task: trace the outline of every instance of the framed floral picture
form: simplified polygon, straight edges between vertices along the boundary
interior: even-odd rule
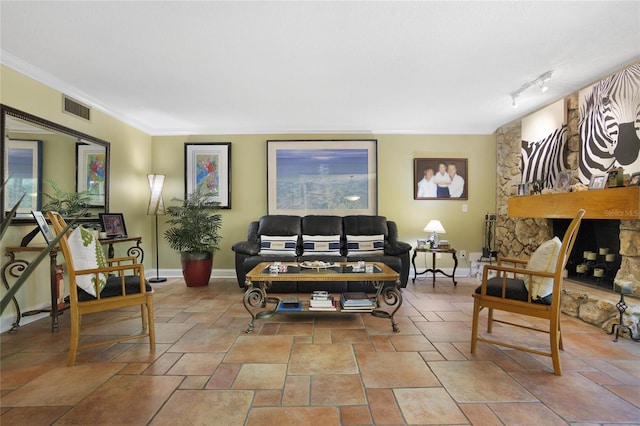
[[[102,146],[80,142],[76,144],[76,153],[77,169],[76,184],[77,192],[81,192],[86,191],[89,197],[89,205],[93,207],[102,207],[105,205],[106,163],[106,149]]]
[[[209,196],[211,201],[218,202],[220,208],[231,209],[231,142],[225,142],[223,143],[185,143],[185,198],[197,188],[203,193]]]

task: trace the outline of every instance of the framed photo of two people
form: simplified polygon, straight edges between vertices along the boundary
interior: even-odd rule
[[[468,160],[460,158],[414,158],[414,199],[418,200],[429,199],[468,199]]]

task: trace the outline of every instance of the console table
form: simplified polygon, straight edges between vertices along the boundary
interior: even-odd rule
[[[42,309],[22,313],[19,304],[15,297],[11,298],[16,310],[16,319],[9,332],[11,333],[16,332],[20,325],[20,321],[22,317],[44,312],[51,312],[51,328],[52,332],[58,331],[58,316],[67,306],[59,307],[57,301],[58,296],[57,283],[58,279],[56,270],[57,262],[57,256],[60,250],[58,246],[50,251],[50,283],[51,305],[51,309]],[[11,286],[10,281],[15,282],[29,265],[30,261],[17,257],[21,254],[32,253],[38,253],[44,249],[44,247],[33,246],[33,247],[14,246],[5,248],[5,253],[10,259],[2,269],[2,281],[5,288],[9,290]],[[124,237],[118,238],[99,239],[100,243],[104,245],[108,245],[108,258],[114,258],[114,244],[130,242],[135,242],[135,245],[128,248],[127,255],[134,257],[142,264],[144,253],[141,245],[141,237]]]
[[[455,279],[455,272],[458,265],[458,262],[455,249],[451,248],[444,249],[436,248],[423,248],[415,247],[412,259],[412,263],[414,271],[413,283],[415,283],[417,275],[426,274],[430,272],[432,273],[433,285],[435,288],[435,279],[436,273],[440,273],[453,279],[452,280],[455,287],[458,283]],[[448,253],[451,254],[454,261],[454,266],[452,274],[448,274],[440,269],[436,269],[436,254]],[[421,272],[418,272],[415,263],[415,259],[419,251],[425,253],[425,264],[426,262],[426,253],[432,253],[432,268],[428,268]]]
[[[394,315],[402,304],[402,296],[399,290],[399,274],[385,264],[378,262],[372,262],[367,265],[373,265],[373,272],[355,271],[354,267],[358,263],[339,263],[327,268],[309,269],[301,268],[298,263],[290,262],[282,262],[281,266],[286,266],[287,272],[270,272],[270,262],[262,262],[252,269],[246,276],[247,289],[243,299],[244,306],[251,316],[251,320],[246,331],[251,334],[254,328],[254,320],[262,318],[269,318],[278,313],[278,306],[280,298],[266,295],[272,281],[363,281],[370,282],[376,290],[376,295],[369,298],[374,302],[375,307],[371,313],[374,317],[389,318],[394,332],[400,332],[394,319]],[[298,312],[286,312],[286,314],[304,313],[309,314],[345,314],[354,312],[342,311],[338,306],[336,311],[309,311],[307,305]],[[394,309],[390,312],[380,309],[380,301]],[[393,286],[384,286],[384,282],[394,282]],[[252,309],[263,309],[255,314]],[[273,304],[273,308],[268,308],[266,304]]]

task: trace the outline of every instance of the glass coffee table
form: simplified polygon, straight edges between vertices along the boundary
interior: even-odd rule
[[[243,299],[243,304],[251,316],[251,321],[248,326],[246,333],[252,333],[256,319],[270,318],[277,313],[296,314],[304,313],[309,314],[351,314],[355,313],[340,309],[340,301],[336,300],[336,311],[323,311],[309,310],[309,303],[303,303],[300,311],[278,311],[278,306],[281,298],[268,295],[268,290],[273,281],[304,281],[311,282],[334,281],[362,281],[370,283],[377,292],[369,297],[373,303],[373,310],[369,313],[376,317],[390,319],[393,331],[400,332],[394,317],[402,303],[402,296],[399,289],[399,274],[383,263],[378,262],[356,263],[336,263],[319,267],[312,267],[314,263],[282,262],[263,262],[254,267],[246,276],[247,289]],[[392,282],[393,285],[384,286],[384,282]],[[388,310],[381,309],[384,304]]]

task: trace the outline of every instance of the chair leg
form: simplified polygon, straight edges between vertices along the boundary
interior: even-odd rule
[[[153,302],[153,298],[150,294],[147,298],[146,308],[148,312],[147,319],[148,317],[148,328],[149,336],[150,350],[153,351],[155,350],[155,328],[154,321]]]
[[[477,342],[478,324],[479,318],[480,307],[477,299],[474,299],[473,317],[472,328],[471,344],[471,348],[470,352],[473,354],[476,350]]]
[[[145,330],[147,329],[147,309],[145,304],[142,304],[140,305],[141,311],[142,329]]]
[[[554,374],[560,376],[562,375],[561,362],[560,363],[559,349],[562,348],[562,340],[559,320],[555,320],[552,318],[550,326],[550,342],[551,356],[553,364]]]
[[[493,318],[493,308],[489,308],[488,311],[487,328],[487,332],[490,333],[492,332]]]
[[[67,367],[71,367],[74,365],[78,348],[79,340],[79,331],[80,327],[81,317],[75,309],[71,309],[70,319],[71,325],[70,345],[69,349]]]

